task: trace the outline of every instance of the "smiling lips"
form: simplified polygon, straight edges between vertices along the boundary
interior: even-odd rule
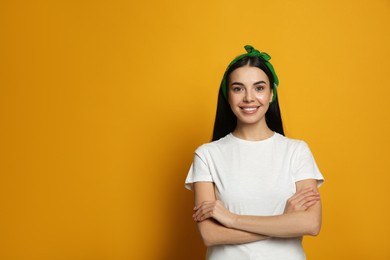
[[[259,106],[255,106],[257,107],[240,107],[243,112],[247,114],[252,114],[256,112],[258,110]]]

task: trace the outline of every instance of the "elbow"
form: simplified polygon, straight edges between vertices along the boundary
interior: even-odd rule
[[[212,240],[204,237],[202,237],[203,243],[206,247],[209,247],[215,245]]]
[[[313,222],[308,225],[307,235],[314,236],[318,236],[320,232],[321,228],[321,221],[311,221]]]
[[[198,223],[198,229],[204,245],[207,247],[213,246],[218,244],[217,238],[215,236],[215,232],[212,231],[213,224],[208,220],[205,221],[201,223]]]
[[[201,232],[201,237],[204,245],[207,247],[209,247],[215,245],[214,241],[209,234],[202,234]]]
[[[209,232],[206,230],[199,229],[200,233],[203,243],[206,247],[208,247],[216,245],[215,239],[213,239],[213,235]]]
[[[308,233],[308,235],[312,236],[316,236],[319,235],[320,231],[320,227],[313,227]]]

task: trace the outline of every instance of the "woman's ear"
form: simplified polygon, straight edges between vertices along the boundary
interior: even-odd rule
[[[274,92],[272,88],[271,90],[271,95],[269,103],[272,103]]]

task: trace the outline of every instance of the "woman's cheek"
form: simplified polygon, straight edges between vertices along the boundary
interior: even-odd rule
[[[257,99],[263,102],[264,102],[265,99],[266,101],[266,97],[264,96],[267,96],[263,93],[259,93],[257,94],[256,95]]]

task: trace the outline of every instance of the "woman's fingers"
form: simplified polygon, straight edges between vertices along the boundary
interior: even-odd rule
[[[194,215],[194,220],[199,221],[206,219],[206,218],[211,216],[211,212],[210,209],[203,207],[205,208],[201,208],[196,211]]]
[[[307,209],[311,206],[318,202],[320,200],[320,196],[318,192],[313,188],[307,188],[299,191],[289,198],[286,204],[285,213],[297,211],[302,211]]]
[[[318,192],[316,192],[312,189],[314,188],[307,188],[305,189],[304,189],[294,194],[294,196],[290,197],[297,200],[298,200],[298,201],[303,199],[309,196],[318,194]]]
[[[299,201],[306,196],[306,194],[312,191],[311,189],[306,189],[295,193],[294,195],[289,198],[289,201],[293,202],[298,201]]]
[[[310,201],[303,205],[303,207],[307,208],[306,209],[312,206],[318,202],[320,200],[318,199],[319,200],[314,200]]]
[[[212,204],[210,203],[202,205],[200,208],[197,209],[195,213],[195,218],[193,218],[197,221],[202,221],[213,216],[214,208],[216,207]]]
[[[314,201],[318,201],[320,198],[320,194],[318,192],[314,191],[306,193],[305,194],[304,196],[299,198],[298,203],[301,203],[303,205],[309,202]]]
[[[308,208],[313,205],[320,200],[320,197],[317,195],[313,195],[315,196],[309,196],[304,198],[298,202],[298,207],[304,210],[306,210]]]
[[[307,189],[309,190],[304,190],[300,192],[296,193],[297,194],[292,197],[292,201],[296,202],[295,203],[303,205],[305,203],[314,199],[315,200],[319,199],[319,193],[317,192],[312,189]]]
[[[196,206],[195,205],[193,217],[195,221],[202,221],[205,219],[212,217],[212,214],[215,208],[216,203],[212,201],[205,201],[200,204]]]
[[[202,221],[208,218],[213,218],[218,221],[222,224],[225,225],[230,225],[233,220],[234,214],[232,214],[226,209],[221,201],[217,200],[215,201],[206,201],[201,203],[194,208],[195,213],[194,211],[193,217],[195,221]]]
[[[298,207],[304,207],[305,209],[312,205],[314,203],[315,203],[320,200],[320,198],[319,194],[306,194],[308,195],[304,197],[299,199],[296,203]]]

